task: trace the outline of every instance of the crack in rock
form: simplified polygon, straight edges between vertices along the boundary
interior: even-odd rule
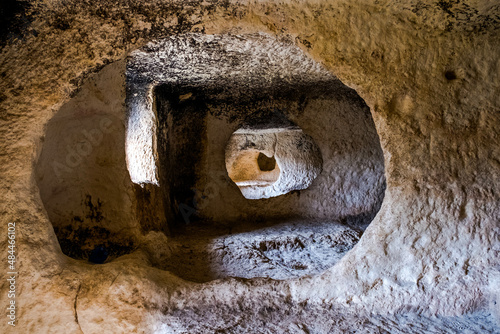
[[[78,317],[77,308],[77,303],[79,294],[81,287],[81,283],[80,283],[77,290],[74,303],[74,312],[75,320],[78,325],[81,332],[84,333],[80,325]]]

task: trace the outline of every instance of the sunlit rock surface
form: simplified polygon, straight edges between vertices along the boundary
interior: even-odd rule
[[[321,172],[323,163],[320,150],[311,137],[304,134],[300,128],[288,129],[273,128],[262,130],[248,130],[240,129],[231,135],[226,148],[225,161],[228,174],[232,181],[236,183],[245,198],[250,199],[257,199],[275,197],[297,190],[307,189]]]

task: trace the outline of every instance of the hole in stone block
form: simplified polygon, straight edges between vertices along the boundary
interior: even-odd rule
[[[257,163],[260,170],[260,171],[265,172],[273,171],[277,166],[276,160],[275,160],[274,156],[269,157],[261,152],[259,152],[257,159]]]
[[[447,71],[445,71],[444,75],[447,80],[450,81],[455,80],[457,79],[457,75],[455,71],[449,70]]]
[[[244,197],[248,199],[258,199],[276,197],[293,191],[306,189],[320,173],[322,168],[322,160],[320,151],[312,138],[304,133],[298,126],[280,128],[274,127],[265,129],[257,128],[240,128],[232,134],[226,147],[225,158],[226,168],[231,179],[239,188]]]
[[[107,66],[86,84],[74,98],[66,104],[48,124],[36,176],[42,199],[64,253],[78,259],[87,259],[100,244],[110,254],[106,262],[140,248],[144,250],[153,266],[170,271],[185,279],[201,282],[230,276],[284,279],[316,274],[332,266],[354,246],[379,209],[383,199],[385,187],[383,154],[369,108],[354,90],[345,85],[291,43],[278,41],[268,35],[216,36],[198,35],[176,36],[149,45],[127,58],[125,83],[119,66]],[[241,162],[251,159],[256,176],[241,175],[238,182],[255,182],[252,186],[279,187],[280,195],[249,200],[231,178],[227,162],[227,149],[233,134],[249,137],[274,137],[276,145],[263,147],[260,141],[251,139]],[[287,143],[291,156],[285,156],[279,146]],[[126,84],[126,110],[122,110],[123,88]]]
[[[269,186],[278,180],[280,170],[274,157],[268,158],[266,155],[259,151],[254,149],[248,149],[237,152],[227,152],[226,154],[232,156],[230,162],[225,164],[228,170],[228,174],[232,181],[236,183],[239,187],[248,186]]]

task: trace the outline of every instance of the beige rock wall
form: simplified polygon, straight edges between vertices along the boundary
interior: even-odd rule
[[[236,184],[245,198],[250,199],[259,199],[279,196],[294,190],[306,190],[321,172],[323,163],[319,149],[310,136],[305,135],[301,129],[290,130],[270,129],[266,132],[233,133],[230,138],[226,147],[225,162],[228,175]],[[265,165],[269,159],[273,164]]]
[[[22,37],[6,45],[1,52],[0,182],[1,248],[6,249],[7,222],[17,221],[17,317],[16,329],[0,321],[2,332],[37,333],[215,332],[249,332],[257,328],[263,332],[339,332],[363,328],[368,332],[396,329],[416,332],[449,326],[443,318],[426,321],[428,315],[456,316],[468,313],[500,316],[499,233],[500,117],[499,8],[491,1],[446,2],[384,1],[230,2],[126,2],[57,2],[33,1],[34,11]],[[359,93],[370,107],[384,152],[387,188],[382,208],[355,248],[333,267],[320,276],[290,281],[228,279],[199,285],[182,281],[166,272],[150,267],[141,252],[126,256],[102,266],[86,264],[63,257],[36,182],[35,166],[42,151],[44,137],[50,135],[49,121],[88,76],[107,62],[119,60],[151,39],[187,31],[209,33],[244,32],[267,32],[293,41]],[[408,313],[414,327],[400,327],[404,320],[396,314],[393,323],[362,315],[364,310],[382,314]],[[493,331],[487,316],[461,317],[471,324],[480,320]],[[6,306],[8,285],[2,279],[0,303]]]

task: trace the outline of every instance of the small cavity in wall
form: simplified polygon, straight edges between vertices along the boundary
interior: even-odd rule
[[[322,164],[321,152],[311,137],[307,135],[298,127],[285,127],[276,127],[263,129],[247,128],[240,128],[232,134],[226,148],[225,162],[229,177],[239,188],[245,199],[259,199],[279,196],[293,191],[306,189],[321,172]]]

